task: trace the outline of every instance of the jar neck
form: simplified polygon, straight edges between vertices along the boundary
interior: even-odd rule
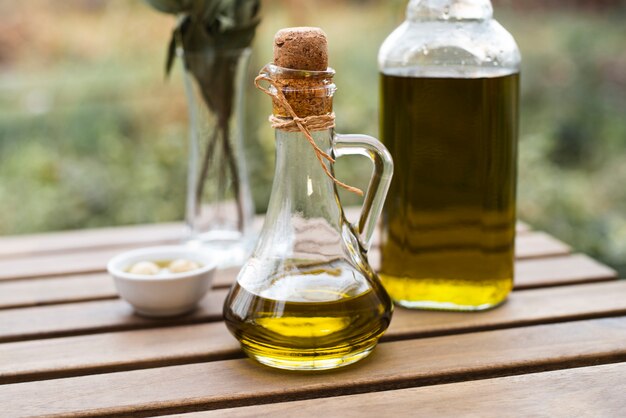
[[[411,0],[407,8],[407,20],[415,22],[426,21],[446,21],[450,20],[454,21],[463,20],[484,20],[491,19],[493,15],[493,9],[490,0]]]

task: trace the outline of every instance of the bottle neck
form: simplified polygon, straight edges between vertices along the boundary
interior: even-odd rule
[[[268,210],[268,216],[295,215],[305,218],[324,218],[334,226],[338,226],[341,212],[334,183],[326,174],[322,168],[311,145],[301,132],[288,132],[277,128],[276,133],[276,166],[273,187]],[[333,129],[319,131],[310,132],[318,147],[332,156]],[[327,167],[332,171],[330,163],[326,161]]]
[[[423,21],[444,20],[442,21],[453,20],[482,20],[491,19],[493,14],[493,9],[490,0],[411,0],[407,8],[407,20],[415,22]]]

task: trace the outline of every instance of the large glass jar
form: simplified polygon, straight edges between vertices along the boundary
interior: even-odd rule
[[[492,6],[489,0],[411,0],[408,6],[406,21],[389,36],[380,49],[379,64],[381,75],[381,139],[394,157],[395,174],[383,213],[380,275],[388,292],[397,304],[405,307],[454,310],[483,310],[503,303],[513,286],[516,209],[516,185],[519,77],[520,55],[514,39],[492,16]]]

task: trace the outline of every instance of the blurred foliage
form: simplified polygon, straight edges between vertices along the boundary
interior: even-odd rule
[[[522,91],[521,155],[518,199],[520,216],[538,228],[547,230],[580,250],[591,254],[617,267],[623,275],[626,271],[626,107],[626,27],[624,23],[626,8],[605,13],[542,13],[526,14],[522,20],[516,15],[503,15],[500,20],[515,34],[523,54]]]
[[[120,0],[31,0],[29,2],[0,2],[0,233],[4,234],[163,221],[183,218],[187,151],[187,114],[179,67],[175,68],[172,79],[164,82],[162,68],[167,41],[176,22],[173,18],[150,11],[143,3]],[[521,143],[518,208],[522,219],[619,268],[626,274],[626,123],[626,38],[625,11],[526,10],[517,2],[498,1],[495,17],[516,36],[523,54]],[[385,36],[403,19],[405,0],[386,1],[264,0],[249,78],[271,58],[271,37],[280,26],[319,25],[329,34],[332,66],[336,69],[338,131],[377,135],[377,51]],[[273,134],[266,121],[271,103],[250,85],[247,146],[257,211],[265,211],[273,174]],[[370,168],[365,160],[339,161],[337,176],[351,184],[365,188]],[[355,196],[341,194],[346,204],[358,204]]]

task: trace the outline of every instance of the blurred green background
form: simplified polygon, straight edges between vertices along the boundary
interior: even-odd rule
[[[175,220],[183,218],[187,151],[187,111],[179,67],[167,82],[163,75],[165,50],[174,22],[172,16],[160,14],[138,0],[31,0],[24,2],[0,1],[0,235]],[[626,272],[626,8],[621,1],[500,1],[495,1],[496,17],[516,37],[523,55],[519,196],[520,218]],[[406,0],[263,0],[263,21],[256,38],[249,78],[271,58],[271,39],[277,28],[309,24],[322,27],[330,38],[331,64],[336,70],[338,132],[377,134],[377,51],[383,40],[403,19]],[[257,211],[265,211],[273,172],[273,134],[265,119],[270,110],[268,99],[250,87],[247,146]],[[339,163],[338,176],[349,183],[362,187],[369,171],[367,164]],[[358,203],[352,196],[342,195],[348,205]]]

